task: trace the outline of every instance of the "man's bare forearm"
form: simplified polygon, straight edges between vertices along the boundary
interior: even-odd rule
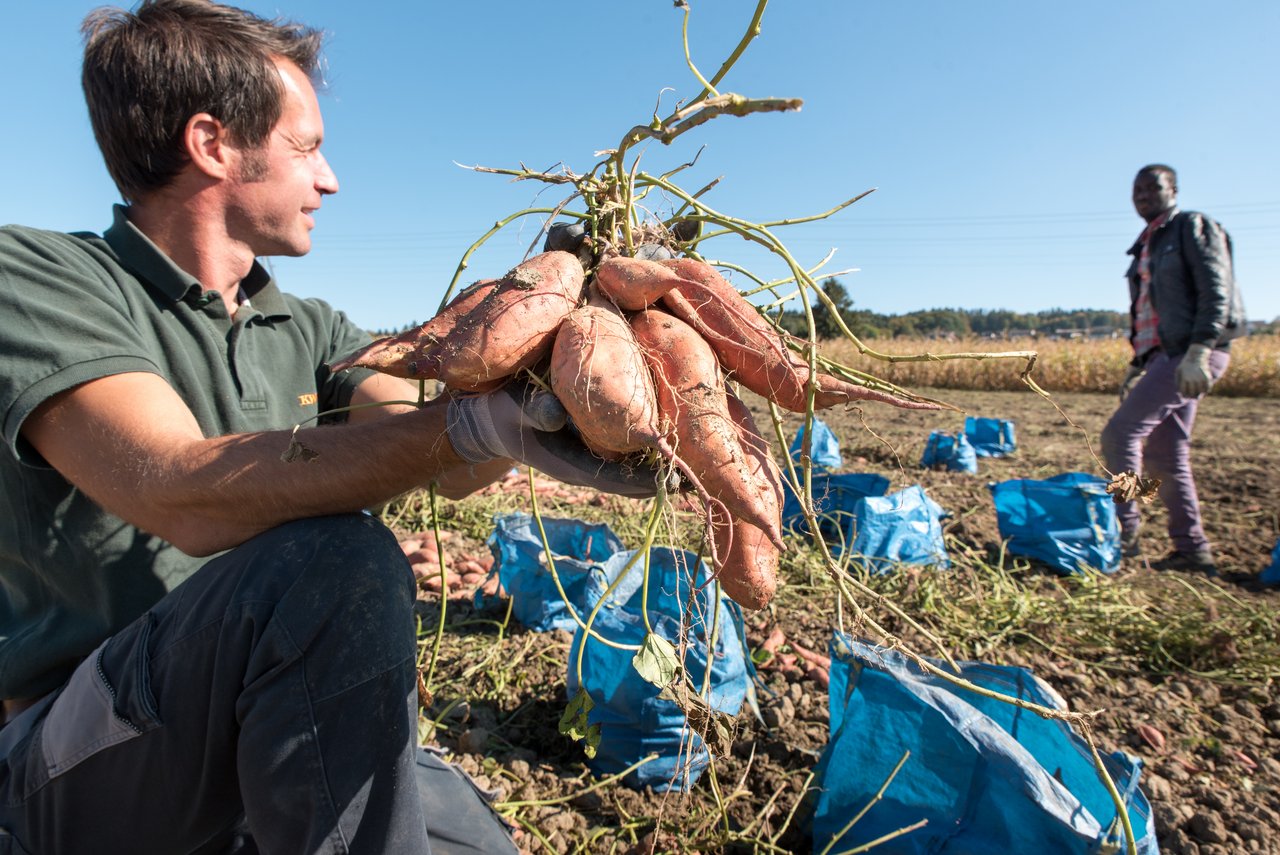
[[[460,496],[494,479],[488,469],[505,470],[510,464],[506,461],[473,473],[453,452],[446,435],[446,402],[434,401],[417,410],[355,424],[232,436],[205,440],[166,472],[176,504],[172,512],[189,523],[178,523],[171,539],[187,551],[204,554],[233,546],[262,531],[292,519],[355,511],[381,504],[413,488],[444,479],[449,485],[449,495]]]

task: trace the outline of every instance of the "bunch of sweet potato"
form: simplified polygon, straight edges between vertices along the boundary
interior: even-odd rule
[[[378,340],[332,368],[339,370],[359,365],[409,379],[436,379],[460,393],[495,389],[519,371],[549,362],[550,387],[564,406],[584,444],[606,460],[655,451],[676,468],[706,506],[710,552],[724,591],[744,607],[761,608],[773,597],[780,549],[782,488],[778,469],[746,406],[726,387],[727,378],[791,411],[804,412],[811,369],[746,300],[709,265],[686,257],[654,261],[618,256],[599,263],[589,284],[577,255],[550,250],[519,265],[501,279],[481,281],[461,293],[434,318],[416,329]],[[875,400],[913,408],[934,407],[818,374],[814,406],[821,409],[852,400]]]

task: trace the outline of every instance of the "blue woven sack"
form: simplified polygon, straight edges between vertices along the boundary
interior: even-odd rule
[[[946,514],[938,504],[928,497],[920,485],[914,485],[891,494],[878,497],[864,497],[856,503],[854,517],[855,535],[851,551],[871,574],[886,574],[897,564],[949,566],[949,558],[945,547],[940,521]]]
[[[1272,561],[1269,567],[1264,570],[1260,576],[1260,583],[1267,585],[1280,585],[1280,541],[1278,541],[1272,553]]]
[[[594,705],[588,714],[588,724],[600,724],[600,741],[595,755],[586,762],[597,775],[618,774],[651,753],[658,756],[622,778],[631,788],[651,787],[657,791],[686,791],[700,776],[711,759],[703,740],[690,729],[684,713],[674,701],[659,697],[660,688],[644,679],[631,663],[636,652],[608,645],[588,636],[582,658],[582,680],[578,682],[579,651],[586,633],[578,627],[570,650],[567,684],[570,699],[585,687]],[[744,641],[741,609],[722,594],[717,605],[705,566],[692,552],[654,547],[650,552],[650,582],[646,600],[652,631],[680,649],[683,637],[689,639],[682,665],[693,685],[701,688],[707,675],[709,627],[717,627],[707,703],[714,710],[735,717],[743,705],[754,672]],[[642,645],[647,633],[641,610],[643,570],[642,559],[629,570],[591,623],[592,631],[609,641],[629,645]],[[584,620],[634,554],[624,550],[591,572],[584,605]],[[692,570],[697,566],[697,588],[691,586]]]
[[[1045,480],[1019,479],[989,484],[995,505],[1000,536],[1008,542],[1007,553],[1036,560],[1066,574],[1080,573],[1083,566],[1109,573],[1118,569],[1120,561],[1119,527],[1112,498],[1106,491],[1107,481],[1087,473],[1063,473]]]
[[[977,472],[976,452],[963,433],[950,434],[943,431],[932,431],[926,443],[921,462],[922,468],[944,468],[949,471],[963,472],[972,474]]]
[[[490,575],[497,574],[503,588],[512,600],[512,613],[524,626],[536,631],[559,629],[570,631],[576,628],[544,557],[543,541],[533,517],[525,512],[495,516],[495,527],[487,542],[495,561]],[[559,579],[570,604],[581,611],[589,571],[624,548],[622,542],[607,525],[586,523],[580,520],[543,517],[542,521]],[[474,603],[478,609],[491,605],[497,598],[486,598],[477,590]]]
[[[964,433],[978,457],[1001,457],[1016,451],[1015,425],[1010,421],[1001,419],[981,417],[966,417]]]
[[[891,484],[887,477],[871,473],[816,474],[812,475],[812,491],[815,512],[822,537],[836,551],[853,542],[856,533],[855,516],[858,500],[868,496],[884,496]],[[788,482],[784,480],[784,503],[782,513],[782,523],[785,530],[801,535],[809,535],[810,531],[801,511],[799,500]]]
[[[999,853],[1097,853],[1124,851],[1124,833],[1116,806],[1097,773],[1088,744],[1065,723],[960,689],[921,670],[898,652],[875,647],[838,633],[833,640],[829,697],[831,735],[816,768],[818,793],[812,825],[814,852],[820,852],[837,837],[830,851],[846,851],[926,819],[927,824],[872,850],[905,855],[993,855]],[[1063,711],[1067,707],[1054,690],[1026,669],[962,661],[959,675],[983,688]],[[1102,759],[1125,803],[1140,854],[1157,855],[1156,833],[1149,802],[1137,786],[1142,766],[1140,759],[1118,752]],[[909,756],[878,802],[850,828],[847,823],[872,800],[907,751]]]
[[[839,469],[843,465],[843,461],[838,440],[834,434],[824,422],[815,417],[813,421],[813,430],[810,457],[814,471]],[[805,438],[805,432],[803,422],[789,450],[790,457],[799,464],[801,459]]]

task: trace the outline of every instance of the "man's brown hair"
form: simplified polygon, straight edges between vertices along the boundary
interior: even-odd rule
[[[132,12],[112,7],[97,8],[87,16],[82,27],[85,43],[82,82],[93,130],[110,174],[125,200],[132,201],[168,185],[188,161],[181,138],[189,118],[205,111],[224,124],[233,143],[251,150],[263,146],[282,113],[284,90],[273,61],[276,56],[291,61],[314,80],[318,77],[322,33],[297,23],[266,20],[244,10],[204,0],[145,0]]]

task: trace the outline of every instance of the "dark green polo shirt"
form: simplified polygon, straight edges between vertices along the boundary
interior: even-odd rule
[[[203,563],[102,510],[46,464],[19,434],[26,417],[49,397],[90,380],[126,372],[149,372],[164,378],[188,404],[206,436],[289,428],[348,402],[354,386],[370,374],[362,368],[333,377],[325,365],[367,343],[370,337],[323,301],[284,295],[257,262],[241,285],[250,302],[229,316],[219,293],[205,290],[127,221],[124,208],[116,206],[114,224],[101,237],[86,233],[65,234],[16,226],[0,227],[0,422],[7,451],[0,458],[0,698],[32,697],[54,689],[98,643],[142,613]]]

